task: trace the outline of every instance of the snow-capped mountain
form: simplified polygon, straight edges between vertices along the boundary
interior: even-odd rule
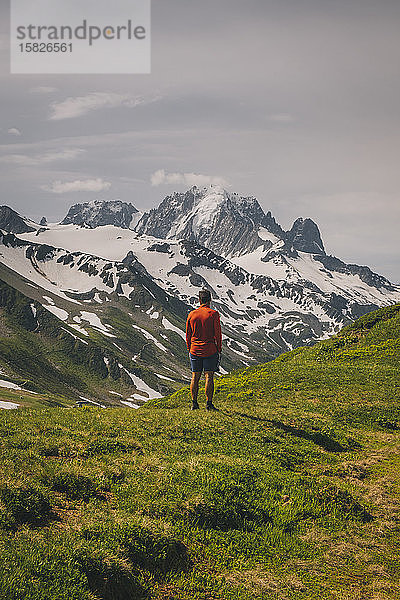
[[[137,378],[155,393],[183,381],[189,375],[184,335],[186,314],[196,304],[199,289],[205,287],[211,290],[214,305],[221,313],[225,343],[223,368],[227,370],[268,360],[286,350],[310,343],[334,333],[344,324],[375,308],[400,301],[400,288],[368,268],[346,263],[326,254],[318,227],[311,219],[297,219],[290,231],[284,231],[269,212],[265,214],[256,199],[240,197],[215,186],[202,189],[192,188],[185,193],[168,195],[158,207],[141,216],[133,206],[117,201],[108,203],[96,201],[73,207],[61,224],[48,224],[44,227],[34,226],[18,216],[11,221],[26,230],[19,234],[3,233],[0,237],[0,277],[8,284],[40,304],[60,321],[64,330],[84,343],[88,335],[102,340],[101,345],[109,353],[102,358],[109,364],[118,363],[132,374],[126,361],[135,365]],[[152,396],[135,389],[132,402]],[[132,224],[135,214],[138,221],[133,231]]]
[[[61,247],[73,252],[82,251],[108,260],[128,262],[151,279],[168,294],[181,300],[188,306],[195,304],[199,287],[207,287],[212,291],[213,301],[225,318],[226,325],[241,335],[257,341],[258,349],[270,355],[291,347],[311,342],[334,331],[344,323],[377,306],[397,301],[400,291],[383,277],[375,274],[367,267],[346,264],[334,257],[327,257],[318,227],[311,219],[297,219],[288,233],[282,229],[269,212],[265,214],[255,198],[242,198],[217,186],[201,189],[194,187],[184,193],[176,193],[165,198],[159,207],[142,216],[133,232],[109,225],[89,230],[70,225],[51,226],[37,234],[23,234],[24,239]],[[97,214],[96,206],[89,203],[83,207],[88,221]],[[249,351],[247,360],[256,355]],[[235,245],[238,241],[240,252]]]
[[[218,186],[200,189],[195,186],[185,193],[175,193],[165,198],[160,206],[143,215],[135,230],[139,233],[165,239],[180,239],[193,241],[212,250],[218,254],[225,256],[240,255],[253,250],[262,242],[258,235],[258,229],[261,225],[265,216],[263,211],[255,198],[250,197],[246,198],[230,193]]]
[[[117,227],[133,229],[142,214],[130,203],[123,202],[119,200],[106,201],[100,200],[93,200],[87,203],[76,204],[72,206],[61,224],[65,225],[72,224],[91,227],[97,227],[107,225],[113,225]]]
[[[265,214],[255,197],[242,197],[235,193],[230,193],[219,186],[212,185],[201,189],[194,186],[185,193],[175,193],[165,198],[160,206],[143,215],[135,229],[139,233],[165,239],[181,239],[194,241],[221,255],[229,258],[246,254],[261,246],[267,249],[278,240],[284,241],[288,251],[292,248],[301,251],[325,254],[318,226],[310,219],[297,219],[290,231],[285,232],[275,220],[269,212]]]

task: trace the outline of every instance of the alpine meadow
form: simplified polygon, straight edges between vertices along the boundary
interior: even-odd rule
[[[189,411],[189,394],[186,388],[159,400],[150,400],[139,410],[83,407],[79,409],[47,408],[1,412],[1,597],[25,600],[164,599],[291,599],[398,598],[400,587],[399,503],[400,489],[398,484],[400,411],[399,390],[400,304],[367,314],[337,335],[310,348],[300,347],[260,366],[233,372],[217,380],[216,398],[220,411],[216,414]]]

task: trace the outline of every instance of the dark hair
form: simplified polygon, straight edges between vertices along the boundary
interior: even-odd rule
[[[199,293],[199,300],[201,304],[205,304],[210,302],[211,300],[211,295],[210,291],[206,289],[202,289]]]

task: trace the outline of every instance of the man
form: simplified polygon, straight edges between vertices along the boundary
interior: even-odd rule
[[[206,406],[206,410],[217,410],[212,401],[214,392],[214,373],[218,370],[219,362],[219,355],[222,349],[222,339],[219,312],[210,308],[211,296],[209,290],[200,290],[199,295],[200,307],[189,313],[186,325],[186,340],[191,364],[192,376],[190,388],[192,397],[192,410],[199,409],[197,400],[200,377],[203,369],[205,373],[205,393],[207,401]]]

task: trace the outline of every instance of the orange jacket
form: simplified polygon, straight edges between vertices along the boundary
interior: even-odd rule
[[[190,353],[196,356],[205,358],[211,356],[217,352],[221,352],[222,348],[222,338],[219,313],[203,303],[199,308],[190,312],[187,319],[186,328],[186,337],[187,347]]]

